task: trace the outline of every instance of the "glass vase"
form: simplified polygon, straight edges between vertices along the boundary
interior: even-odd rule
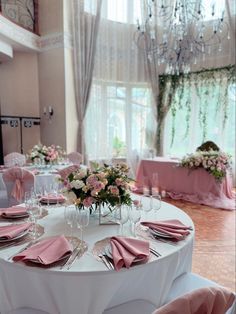
[[[104,203],[100,203],[102,204],[99,204],[99,224],[102,225],[116,225],[120,224],[121,216],[121,208],[120,204],[113,206]]]

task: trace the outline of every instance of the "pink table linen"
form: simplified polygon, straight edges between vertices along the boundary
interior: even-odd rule
[[[31,227],[32,224],[30,223],[24,223],[22,224],[13,225],[1,226],[0,229],[0,237],[2,238],[11,239],[15,237],[21,233],[27,230]]]
[[[63,234],[62,236],[58,236],[52,237],[48,239],[43,240],[32,246],[21,253],[13,257],[14,262],[15,261],[35,261],[40,263],[44,265],[48,265],[52,263],[57,261],[65,255],[70,253],[71,251],[72,253],[72,248],[70,244]]]
[[[164,221],[142,221],[141,224],[145,226],[155,230],[163,233],[170,236],[179,241],[183,239],[190,233],[188,229],[191,229],[191,227],[186,226],[179,221],[177,220],[168,220]]]
[[[54,196],[56,195],[48,195],[43,197],[39,200],[44,203],[50,202],[48,203],[61,203],[65,201],[65,197],[62,195]]]
[[[149,256],[149,242],[132,238],[120,237],[112,237],[110,243],[111,243],[112,253],[114,265],[116,270],[120,270],[124,265],[127,268],[129,268],[135,260],[136,258],[147,259]]]
[[[0,216],[2,215],[6,216],[10,216],[11,217],[17,215],[15,216],[27,214],[27,210],[26,207],[18,206],[14,206],[12,207],[0,209]]]
[[[195,290],[176,299],[161,307],[152,313],[153,314],[188,314],[225,314],[232,305],[235,299],[235,295],[231,292],[223,288],[219,287],[209,287],[207,288],[203,288]]]
[[[201,168],[195,170],[191,170],[182,167],[178,167],[178,161],[171,160],[166,158],[159,157],[151,160],[141,160],[136,175],[136,184],[137,192],[141,192],[144,185],[144,181],[148,180],[148,185],[152,187],[152,177],[154,173],[158,173],[159,183],[159,190],[165,190],[170,197],[174,199],[183,199],[192,202],[229,210],[235,209],[235,196],[232,190],[233,185],[231,176],[228,172],[226,177],[222,182],[218,182],[213,176],[203,169]]]

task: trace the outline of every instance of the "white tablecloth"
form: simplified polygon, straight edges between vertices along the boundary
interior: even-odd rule
[[[184,240],[179,242],[176,246],[151,240],[151,244],[163,257],[157,258],[153,256],[147,264],[138,265],[128,269],[123,269],[119,272],[107,270],[103,264],[95,259],[91,252],[95,242],[118,232],[118,226],[101,226],[95,218],[91,218],[90,223],[85,232],[85,239],[89,246],[88,252],[74,264],[70,270],[60,270],[59,268],[41,269],[7,261],[8,256],[17,251],[20,247],[7,249],[0,251],[0,310],[1,314],[18,307],[27,306],[43,310],[53,314],[101,314],[105,308],[130,300],[139,298],[148,300],[159,306],[163,302],[174,279],[181,274],[191,270],[192,252],[193,247],[194,231]],[[50,214],[38,222],[45,228],[45,236],[71,232],[66,227],[63,216],[63,207],[49,209]],[[185,224],[193,226],[193,223],[189,216],[176,207],[163,202],[158,214],[158,219],[179,219]],[[149,218],[153,218],[151,213]]]

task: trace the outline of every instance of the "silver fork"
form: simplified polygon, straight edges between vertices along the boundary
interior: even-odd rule
[[[113,269],[110,264],[107,260],[107,258],[102,254],[97,255],[99,256],[99,257],[108,269],[111,270]]]

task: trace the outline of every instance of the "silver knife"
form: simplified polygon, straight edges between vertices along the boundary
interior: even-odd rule
[[[98,255],[99,257],[108,269],[111,270],[111,266],[110,265],[107,261],[105,257],[101,254]]]
[[[73,259],[72,259],[67,267],[67,270],[69,270],[75,261],[77,257],[81,250],[79,249],[81,248],[78,248],[74,256],[73,255]]]
[[[59,268],[62,269],[68,266],[76,253],[78,249],[78,247],[75,247],[73,250],[71,255],[64,265],[63,265]]]

